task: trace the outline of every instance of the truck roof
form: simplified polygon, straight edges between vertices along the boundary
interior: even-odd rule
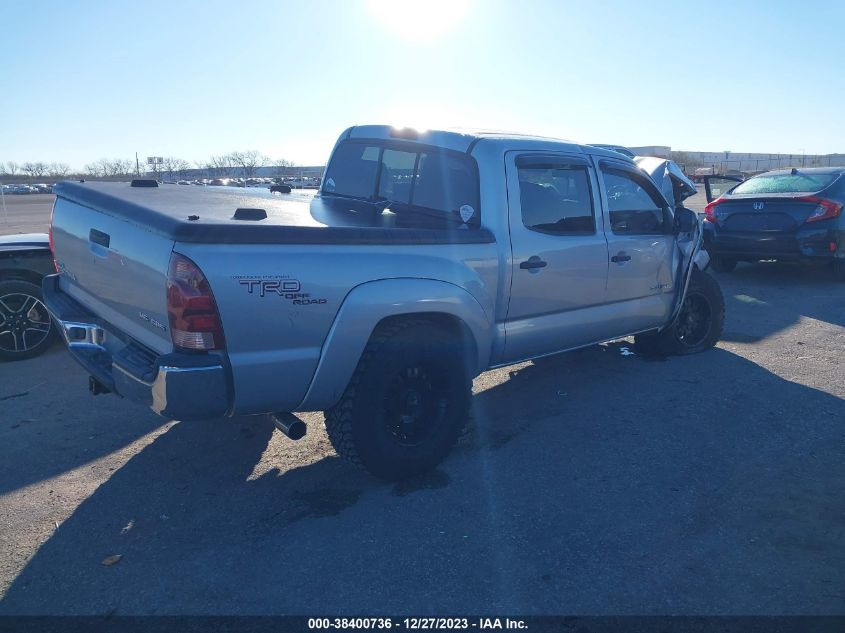
[[[502,144],[505,149],[523,149],[535,147],[548,150],[550,145],[554,145],[556,149],[572,153],[582,153],[617,159],[627,160],[627,157],[608,149],[556,138],[502,131],[454,128],[455,129],[441,129],[417,130],[410,128],[399,128],[388,125],[361,125],[348,128],[341,135],[340,140],[353,139],[378,139],[382,140],[399,139],[417,142],[456,151],[470,153],[480,141]]]

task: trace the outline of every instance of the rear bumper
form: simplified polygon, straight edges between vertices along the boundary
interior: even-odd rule
[[[171,419],[188,420],[217,417],[227,414],[231,407],[231,383],[225,359],[219,355],[174,353],[158,356],[122,333],[116,331],[61,290],[59,285],[60,275],[55,273],[44,278],[42,285],[44,303],[59,328],[71,354],[80,365],[105,388],[127,399],[147,405],[158,414]]]
[[[727,232],[709,222],[705,222],[705,247],[711,255],[741,259],[772,259],[795,260],[805,259],[826,260],[845,257],[845,231],[826,228],[802,228],[793,232]]]

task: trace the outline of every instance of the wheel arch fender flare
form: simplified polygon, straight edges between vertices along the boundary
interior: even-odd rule
[[[318,364],[306,394],[296,411],[324,410],[334,405],[342,396],[357,366],[359,360],[373,332],[385,320],[404,317],[431,317],[436,320],[446,319],[459,325],[463,333],[471,335],[474,346],[470,360],[474,376],[485,370],[489,364],[493,330],[490,318],[478,301],[464,288],[448,282],[430,279],[405,278],[373,281],[358,285],[346,296],[323,343]]]

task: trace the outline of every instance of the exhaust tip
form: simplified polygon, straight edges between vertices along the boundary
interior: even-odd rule
[[[294,441],[301,439],[306,435],[307,427],[305,423],[297,417],[291,413],[272,413],[270,417],[275,427],[290,439]]]

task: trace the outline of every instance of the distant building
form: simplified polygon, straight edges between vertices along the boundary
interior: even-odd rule
[[[720,152],[707,152],[680,150],[673,151],[670,146],[641,146],[629,148],[639,156],[656,156],[664,158],[670,158],[680,165],[688,174],[694,173],[697,169],[708,168],[714,173],[723,174],[730,172],[740,172],[751,174],[776,169],[810,167],[845,166],[845,154],[840,153],[823,155],[772,153],[750,153],[726,151]]]
[[[667,146],[640,146],[638,147],[629,147],[630,150],[634,152],[638,156],[651,156],[669,159],[670,158],[671,152],[671,147]]]

